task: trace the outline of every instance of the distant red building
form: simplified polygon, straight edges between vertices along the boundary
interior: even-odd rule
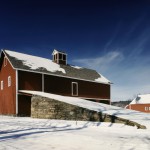
[[[143,95],[138,95],[130,104],[125,107],[128,109],[130,109],[139,111],[147,113],[150,113],[150,94],[147,94]]]
[[[110,104],[110,82],[104,77],[100,74],[93,70],[69,65],[67,62],[67,54],[60,51],[54,50],[52,54],[53,56],[53,60],[43,58],[16,52],[8,50],[2,50],[0,56],[0,114],[26,115],[30,115],[31,109],[31,95],[25,95],[18,90],[26,90],[41,91],[61,95],[67,96],[71,96],[83,98],[88,100],[100,102]]]

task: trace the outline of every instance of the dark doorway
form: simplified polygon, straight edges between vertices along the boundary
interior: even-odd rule
[[[31,116],[31,96],[22,95],[18,95],[18,115],[21,116]]]

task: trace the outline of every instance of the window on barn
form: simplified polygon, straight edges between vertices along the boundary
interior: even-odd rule
[[[3,82],[4,81],[1,81],[1,89],[2,91],[4,87]]]
[[[8,76],[8,87],[12,86],[11,85],[11,76]]]
[[[148,111],[149,107],[145,107],[145,111]]]
[[[7,58],[5,56],[4,61],[4,68],[7,64]]]
[[[76,82],[72,82],[72,96],[78,96],[78,83]]]

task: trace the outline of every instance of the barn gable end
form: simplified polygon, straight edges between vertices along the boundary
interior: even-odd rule
[[[14,69],[13,68],[10,62],[4,53],[1,53],[0,64],[0,113],[3,114],[16,114],[16,70]]]

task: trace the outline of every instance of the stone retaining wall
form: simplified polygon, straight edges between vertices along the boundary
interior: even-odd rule
[[[106,122],[117,123],[121,123],[132,126],[137,126],[137,128],[140,128],[145,129],[146,127],[139,124],[135,122],[130,121],[125,119],[119,118],[118,117],[105,114],[103,114],[100,112],[93,111],[83,108],[66,103],[62,102],[56,100],[38,96],[33,96],[31,100],[31,117],[36,118],[52,119],[71,120],[90,121]]]

